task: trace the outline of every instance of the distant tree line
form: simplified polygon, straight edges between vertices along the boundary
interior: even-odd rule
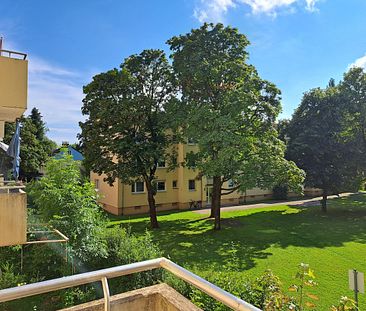
[[[299,106],[290,120],[281,120],[278,125],[280,137],[286,144],[286,158],[293,161],[306,172],[305,186],[316,187],[323,190],[322,211],[327,212],[327,197],[331,194],[337,194],[347,191],[356,191],[360,189],[361,183],[365,181],[366,159],[366,72],[361,68],[351,68],[337,85],[333,78],[325,89],[315,88],[305,93]]]

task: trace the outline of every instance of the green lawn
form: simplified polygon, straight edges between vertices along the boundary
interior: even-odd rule
[[[342,295],[353,297],[353,293],[348,288],[348,269],[355,268],[362,272],[366,272],[366,194],[360,194],[345,198],[329,200],[328,215],[323,215],[318,206],[307,207],[303,206],[292,207],[280,205],[274,207],[242,211],[222,212],[223,222],[223,229],[217,233],[212,230],[212,221],[204,216],[190,211],[159,215],[160,229],[151,231],[154,239],[168,258],[189,269],[194,267],[199,271],[215,270],[230,270],[230,264],[235,256],[243,278],[253,278],[262,274],[266,269],[270,269],[281,278],[285,290],[292,284],[297,265],[302,262],[307,263],[314,269],[318,286],[313,292],[320,297],[317,310],[328,310],[332,303],[336,303]],[[149,227],[149,218],[137,217],[123,218],[111,217],[111,225],[130,225],[134,233],[143,232]],[[360,294],[360,310],[366,310],[366,297]]]

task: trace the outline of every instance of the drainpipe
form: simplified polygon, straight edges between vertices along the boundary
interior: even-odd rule
[[[121,215],[124,215],[124,184],[121,182],[120,182],[122,187],[122,191],[121,204],[122,211]]]
[[[203,177],[201,177],[201,209],[203,206]]]

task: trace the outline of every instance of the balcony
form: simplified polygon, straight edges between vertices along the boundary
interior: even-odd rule
[[[28,62],[26,59],[26,54],[7,50],[0,50],[0,121],[4,121],[13,122],[23,114],[27,108],[27,94],[28,72]]]
[[[128,311],[137,311],[141,310],[158,311],[197,311],[201,310],[166,284],[162,284],[148,287],[113,296],[110,296],[109,292],[108,279],[154,269],[163,268],[181,279],[187,282],[234,310],[247,311],[261,311],[255,307],[185,269],[165,258],[159,258],[141,262],[95,271],[65,277],[7,289],[0,290],[0,302],[5,302],[26,297],[95,282],[101,282],[102,284],[104,299],[94,301],[62,310],[65,311],[117,311],[121,310]]]
[[[0,181],[0,247],[19,244],[25,244],[27,239],[27,204],[26,193],[23,191],[24,187],[23,185],[16,185],[14,181]]]

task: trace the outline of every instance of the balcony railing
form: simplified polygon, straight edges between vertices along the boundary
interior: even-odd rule
[[[12,57],[15,55],[22,57],[20,59],[26,60],[25,59],[27,58],[27,54],[19,52],[9,50],[1,49],[0,50],[0,56],[6,56],[10,58],[20,58],[18,57]],[[5,53],[5,55],[2,54]]]
[[[21,192],[24,188],[25,190],[25,185],[21,184],[18,183],[13,180],[6,181],[4,180],[0,180],[0,193],[8,193]]]
[[[247,311],[261,311],[261,310],[218,287],[169,260],[165,258],[159,258],[121,266],[99,270],[75,275],[21,286],[7,289],[0,290],[0,302],[4,302],[58,290],[100,281],[102,283],[104,298],[104,307],[105,311],[111,311],[110,295],[108,283],[108,279],[122,276],[134,273],[161,268],[165,269],[181,279],[187,282],[234,310]]]

